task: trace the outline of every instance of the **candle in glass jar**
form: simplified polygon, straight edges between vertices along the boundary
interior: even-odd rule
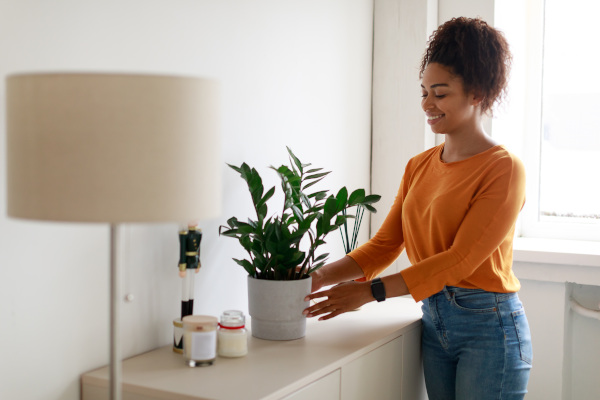
[[[183,353],[186,361],[190,367],[212,365],[216,357],[216,352],[217,330],[218,321],[216,317],[196,315],[191,315],[182,318],[184,332],[183,337]]]
[[[239,357],[244,356],[248,353],[247,344],[247,331],[245,328],[245,319],[244,315],[241,311],[233,310],[229,310],[222,313],[220,320],[218,331],[218,337],[217,341],[218,345],[218,355],[224,357]]]

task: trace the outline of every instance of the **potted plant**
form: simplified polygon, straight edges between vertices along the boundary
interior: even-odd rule
[[[310,168],[311,164],[303,164],[288,147],[290,166],[270,167],[279,175],[284,198],[281,214],[269,214],[268,202],[275,193],[275,186],[265,192],[260,174],[245,163],[238,167],[228,164],[234,170],[239,173],[247,184],[256,214],[256,219],[249,218],[246,223],[233,217],[228,220],[226,226],[219,227],[219,235],[237,238],[249,257],[245,259],[233,259],[248,272],[249,309],[253,336],[265,339],[286,340],[303,337],[305,332],[305,318],[301,311],[308,306],[304,299],[311,289],[311,273],[324,265],[329,254],[318,254],[316,250],[326,243],[324,238],[354,216],[346,212],[349,207],[360,206],[371,212],[377,212],[372,205],[381,198],[377,195],[366,195],[364,189],[358,189],[349,194],[345,186],[334,195],[328,195],[328,190],[306,192],[330,173],[320,168]],[[276,292],[281,293],[279,299]]]

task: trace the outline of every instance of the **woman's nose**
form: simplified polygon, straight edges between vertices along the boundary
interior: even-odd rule
[[[426,111],[432,107],[430,96],[427,96],[423,98],[422,103],[422,108],[425,112]]]

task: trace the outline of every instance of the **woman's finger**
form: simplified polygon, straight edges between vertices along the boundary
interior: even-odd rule
[[[336,310],[326,315],[319,318],[319,321],[322,321],[330,319],[335,317],[345,312],[346,311],[342,311]]]
[[[318,292],[312,293],[310,294],[305,297],[304,301],[308,301],[328,296],[327,291],[320,291],[322,292]]]
[[[313,317],[324,314],[332,312],[337,310],[337,307],[335,305],[327,303],[328,302],[323,302],[315,305],[304,311],[306,316],[309,317]]]

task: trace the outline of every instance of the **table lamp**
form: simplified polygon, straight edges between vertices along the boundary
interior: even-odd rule
[[[78,73],[11,74],[6,80],[7,128],[7,214],[12,217],[48,221],[110,223],[110,399],[119,399],[121,395],[121,362],[118,332],[120,295],[117,280],[119,275],[117,259],[118,227],[121,223],[185,222],[218,216],[221,204],[220,155],[218,132],[219,107],[218,84],[212,80],[188,77],[149,75]]]

